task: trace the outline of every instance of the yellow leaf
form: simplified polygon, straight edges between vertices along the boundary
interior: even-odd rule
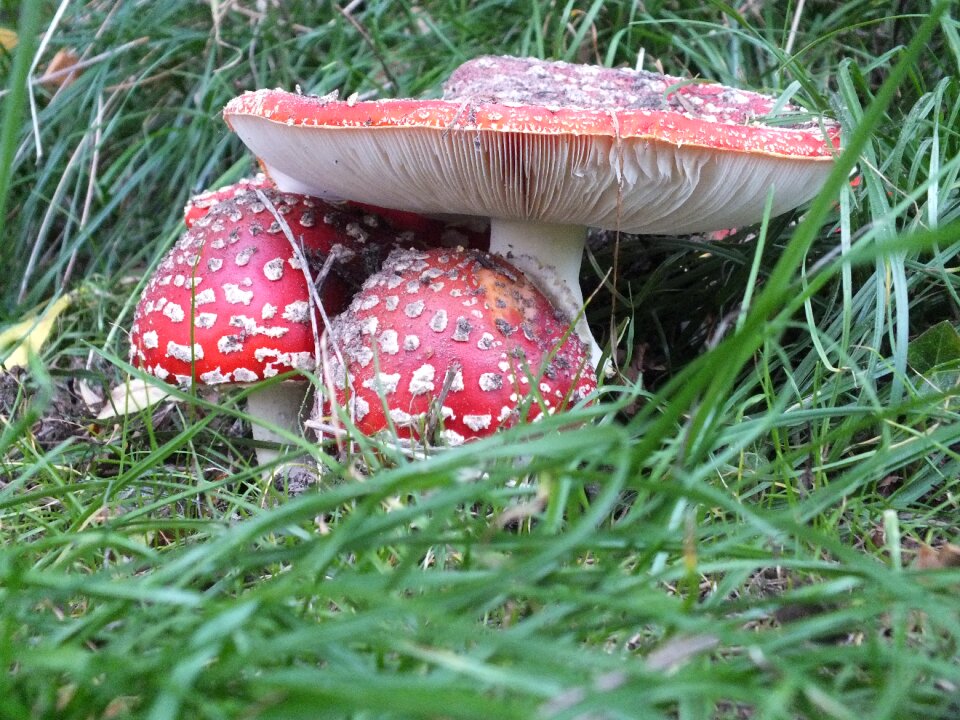
[[[168,397],[168,393],[161,387],[143,380],[128,378],[124,383],[113,388],[109,399],[97,417],[100,421],[107,420],[146,409]]]
[[[71,294],[62,296],[39,315],[22,320],[0,332],[0,368],[10,369],[14,367],[27,365],[30,355],[37,355],[53,329],[56,319],[72,302]],[[13,351],[4,358],[2,354],[11,349]]]
[[[13,50],[18,44],[18,37],[15,31],[5,28],[0,27],[0,46],[9,51]]]

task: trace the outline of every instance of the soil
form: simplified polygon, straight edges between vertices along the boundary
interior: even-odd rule
[[[50,379],[48,384],[40,385],[33,381],[28,372],[22,368],[15,368],[12,372],[0,373],[0,416],[11,424],[24,421],[30,424],[30,437],[42,450],[48,450],[72,437],[90,437],[88,426],[92,415],[79,391],[79,380],[75,377],[55,377]]]

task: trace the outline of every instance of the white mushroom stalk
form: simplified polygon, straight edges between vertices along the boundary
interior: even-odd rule
[[[246,397],[247,412],[252,419],[251,426],[251,434],[257,443],[255,450],[258,466],[274,465],[282,453],[274,447],[289,446],[289,438],[277,429],[296,436],[301,436],[304,419],[309,415],[308,399],[310,384],[305,382],[286,381],[275,383],[267,387],[256,387]],[[288,463],[276,468],[279,472],[274,474],[284,474],[289,468]]]
[[[683,79],[649,73],[512,58],[480,58],[464,65],[450,78],[444,100],[396,100],[344,102],[268,89],[244,94],[227,104],[224,118],[258,157],[280,188],[425,213],[488,216],[491,220],[491,249],[520,265],[572,319],[583,309],[578,279],[586,227],[596,227],[634,233],[694,233],[748,225],[761,220],[769,188],[774,187],[773,214],[783,213],[814,197],[829,173],[840,132],[835,122],[819,120],[761,122],[774,109],[775,98],[713,84],[687,84]],[[576,328],[590,345],[594,362],[601,353],[583,321]]]

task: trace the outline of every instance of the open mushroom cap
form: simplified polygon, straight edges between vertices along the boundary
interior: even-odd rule
[[[485,215],[493,218],[598,227],[640,233],[681,233],[707,231],[754,223],[761,218],[769,187],[775,187],[773,213],[782,213],[814,197],[828,174],[839,139],[839,127],[831,120],[796,118],[796,108],[787,107],[788,118],[768,118],[776,99],[723,86],[642,72],[512,58],[480,58],[462,67],[451,78],[445,99],[352,102],[272,90],[249,92],[228,103],[223,117],[261,161],[278,186],[286,190],[338,197],[418,212]]]

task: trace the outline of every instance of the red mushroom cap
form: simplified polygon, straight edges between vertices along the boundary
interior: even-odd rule
[[[814,197],[829,172],[839,139],[839,125],[827,119],[766,118],[776,107],[776,99],[723,86],[640,72],[515,58],[479,58],[454,74],[444,99],[344,102],[274,90],[252,91],[232,100],[223,111],[225,119],[283,187],[419,212],[472,214],[504,219],[599,227],[641,233],[700,232],[751,224],[762,218],[769,187],[775,187],[773,211],[777,215]]]
[[[392,252],[381,271],[369,278],[346,312],[334,319],[329,335],[345,361],[345,368],[336,356],[329,369],[339,406],[349,408],[359,430],[372,435],[393,425],[399,437],[420,438],[432,411],[442,420],[441,438],[451,445],[480,437],[517,422],[524,399],[532,395],[527,419],[535,419],[545,409],[549,414],[583,398],[597,387],[584,344],[569,329],[569,319],[560,316],[541,293],[504,259],[474,250],[431,249]]]
[[[131,336],[131,362],[169,383],[187,384],[194,380],[207,385],[236,382],[256,382],[288,371],[314,368],[315,342],[306,277],[282,226],[253,191],[248,191],[231,200],[222,201],[201,217],[168,253],[145,288],[135,312]],[[351,241],[310,198],[265,190],[265,194],[289,228],[315,276],[336,244]],[[324,279],[318,295],[330,317],[348,304],[348,290],[343,280],[332,274]],[[324,326],[317,312],[317,328],[322,332]]]
[[[772,96],[706,81],[638,70],[506,56],[483,56],[468,61],[454,71],[444,85],[443,99],[448,101],[548,108],[563,116],[575,114],[566,111],[617,112],[618,118],[659,127],[654,133],[673,142],[788,156],[832,156],[832,144],[838,140],[839,127],[833,120],[823,120],[829,143],[823,137],[819,120],[788,103],[777,109],[778,99]],[[789,132],[778,133],[778,127]]]

